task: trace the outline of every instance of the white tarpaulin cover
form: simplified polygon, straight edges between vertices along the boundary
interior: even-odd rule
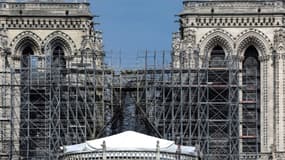
[[[105,142],[106,151],[156,151],[157,149],[157,142],[159,142],[159,147],[161,152],[177,153],[179,149],[178,145],[177,145],[172,141],[167,140],[154,137],[146,135],[132,131],[127,131],[122,133],[107,137],[94,140],[91,140],[81,144],[72,145],[63,147],[64,151],[64,153],[68,154],[69,153],[79,153],[86,152],[101,151],[103,148],[103,143]],[[180,149],[182,154],[193,155],[197,155],[195,151],[195,147],[187,146],[180,146]]]

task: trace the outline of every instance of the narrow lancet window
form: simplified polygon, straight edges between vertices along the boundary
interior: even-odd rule
[[[222,47],[218,46],[214,47],[211,53],[210,58],[209,67],[224,67],[225,65],[225,53]]]
[[[254,46],[251,46],[246,49],[244,56],[243,67],[243,93],[242,121],[242,139],[243,137],[242,144],[242,148],[243,152],[247,152],[256,153],[260,152],[260,96],[260,63],[258,59],[258,52]]]

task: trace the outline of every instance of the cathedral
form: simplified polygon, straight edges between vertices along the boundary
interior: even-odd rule
[[[95,113],[88,110],[88,115],[86,109],[95,104],[95,99],[94,88],[89,87],[93,85],[95,80],[94,75],[95,68],[99,70],[103,63],[103,58],[101,32],[94,30],[93,16],[90,10],[90,4],[85,1],[43,0],[9,1],[0,1],[0,16],[1,22],[0,37],[1,67],[0,130],[0,159],[7,159],[14,160],[23,159],[27,160],[38,159],[57,159],[52,154],[63,144],[67,142],[72,143],[76,143],[84,141],[84,137],[94,137],[95,132],[91,126],[86,129],[86,122],[90,125],[94,123]],[[85,108],[75,108],[84,102]],[[67,121],[71,117],[77,121]]]
[[[241,154],[260,153],[255,159],[270,159],[270,157],[262,158],[264,154],[271,154],[271,159],[285,159],[285,137],[284,130],[285,114],[284,95],[285,83],[284,78],[285,70],[284,49],[285,41],[284,19],[285,5],[284,1],[277,0],[261,1],[257,0],[237,1],[228,0],[224,1],[219,0],[205,1],[193,1],[189,0],[183,2],[183,11],[179,14],[180,18],[180,31],[173,36],[173,67],[181,69],[194,68],[206,68],[209,70],[217,70],[223,68],[232,70],[233,69],[237,70],[238,78],[237,76],[239,90],[237,96],[239,97],[237,111],[238,117],[238,126],[233,126],[239,130],[238,141],[238,145],[235,144]],[[208,141],[207,147],[216,139],[209,135],[204,141]],[[211,128],[210,122],[208,125],[208,133]]]
[[[139,69],[117,71],[113,66],[107,66],[104,61],[105,52],[103,48],[102,33],[94,27],[94,17],[90,10],[90,3],[85,0],[1,0],[0,5],[0,142],[0,160],[48,160],[61,159],[61,146],[76,144],[127,130],[133,130],[174,141],[178,144],[195,146],[198,158],[208,160],[285,160],[285,75],[285,16],[285,1],[279,0],[262,1],[258,0],[185,0],[179,16],[179,31],[174,33],[171,54],[172,60],[171,64],[165,64],[164,58],[166,53],[161,56],[154,55],[155,58],[162,58],[152,66],[151,53],[146,53],[144,67]]]

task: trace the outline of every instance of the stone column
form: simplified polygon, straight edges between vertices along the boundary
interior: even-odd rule
[[[273,97],[273,74],[272,59],[270,59],[270,56],[266,55],[265,56],[261,56],[260,59],[261,65],[260,63],[261,69],[261,101],[260,99],[261,107],[261,114],[260,112],[261,120],[261,148],[261,152],[265,152],[267,153],[271,151],[271,148],[273,144],[273,122],[274,124],[273,117],[274,114],[273,109],[274,111],[273,102],[274,104]]]
[[[6,68],[6,78],[5,85],[7,85],[7,93],[8,93],[5,98],[6,104],[9,105],[10,109],[10,118],[11,122],[9,126],[10,137],[11,139],[10,149],[13,156],[12,159],[14,160],[19,159],[20,143],[20,120],[21,122],[20,115],[21,97],[20,88],[20,74],[15,72],[15,70],[20,68],[20,61],[19,57],[10,58],[12,57],[8,55],[9,68],[7,65]]]
[[[283,152],[285,155],[285,53],[284,51],[281,55],[280,61],[280,65],[279,82],[280,86],[279,87],[279,107],[280,105],[278,113],[279,115],[279,127],[278,125],[279,130],[280,131],[278,131],[280,135],[278,140],[279,142],[278,148],[277,148],[279,152]]]
[[[275,100],[275,119],[276,129],[274,133],[276,138],[276,151],[280,152],[284,152],[285,150],[285,137],[284,132],[285,134],[285,128],[284,124],[285,120],[285,110],[284,103],[285,85],[285,81],[284,77],[285,71],[285,63],[284,59],[281,55],[285,53],[277,53],[277,54],[275,57],[275,72],[276,76],[275,87],[275,96],[274,94]]]
[[[275,76],[274,96],[275,100],[274,107],[274,117],[273,117],[275,121],[274,123],[274,127],[275,129],[273,133],[275,137],[274,136],[275,143],[273,147],[274,148],[274,152],[285,152],[285,133],[284,135],[285,129],[285,99],[284,95],[285,93],[285,47],[284,49],[285,43],[285,31],[282,29],[275,31],[274,40],[274,51],[272,57],[275,63],[273,65],[275,70],[274,71],[276,78]]]
[[[181,54],[180,56],[181,50],[181,39],[179,34],[181,33],[177,32],[175,33],[173,33],[172,42],[172,54],[171,52],[172,56],[171,54],[172,58],[172,67],[174,68],[178,68],[182,67],[179,65],[181,65],[180,58]]]
[[[243,120],[243,104],[241,103],[239,105],[239,118],[240,122]],[[239,84],[239,86],[243,87],[243,73],[241,72],[239,72],[238,80]],[[240,56],[238,57],[239,61],[239,70],[243,71],[241,70],[243,69],[242,66],[244,58],[243,56]],[[243,96],[242,91],[243,93],[243,88],[239,90],[239,102],[241,102],[243,101]],[[240,151],[240,153],[243,153],[243,139],[240,139],[239,145]],[[239,126],[239,135],[242,136],[243,134],[243,126],[241,122]]]

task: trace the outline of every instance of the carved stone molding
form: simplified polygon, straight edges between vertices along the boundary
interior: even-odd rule
[[[244,56],[236,55],[231,55],[231,56],[227,58],[231,59],[235,61],[242,62],[243,62],[244,58]]]
[[[99,51],[103,51],[103,39],[102,36],[103,38],[102,33],[101,31],[95,31],[95,49]]]
[[[206,8],[210,9],[213,7],[218,7],[222,9],[235,8],[239,8],[256,7],[264,7],[273,8],[275,4],[277,5],[281,5],[277,3],[279,2],[267,2],[269,3],[263,2],[263,3],[251,1],[241,1],[243,2],[237,1],[217,1],[220,3],[218,3],[214,1],[207,1],[206,3],[203,1],[199,2],[185,1],[184,4],[185,9],[199,9]]]
[[[277,152],[276,154],[275,152],[276,158],[278,160],[284,160],[285,158],[285,152]]]
[[[187,28],[184,30],[184,38],[183,42],[189,44],[186,46],[190,46],[194,47],[194,46],[196,43],[196,37],[195,33],[196,34],[195,30]]]
[[[77,48],[75,43],[70,36],[63,32],[59,31],[55,31],[50,34],[43,40],[41,44],[45,51],[49,50],[53,48],[55,44],[60,43],[60,44],[64,49],[66,54],[68,54],[65,56],[69,56],[76,53],[77,52]]]
[[[268,53],[272,53],[273,46],[269,38],[262,32],[256,29],[249,29],[240,33],[237,37],[237,42],[236,40],[237,48],[237,53],[239,54],[243,54],[248,47],[252,45],[257,49],[260,55],[261,56],[265,55]]]
[[[273,57],[270,55],[261,55],[263,56],[259,56],[259,60],[260,62],[264,62],[268,61]]]
[[[40,48],[40,44],[42,41],[40,37],[36,34],[33,32],[29,31],[26,31],[22,32],[15,37],[14,37],[9,46],[11,47],[11,53],[20,56],[20,53],[23,48],[24,47],[28,45],[34,50],[35,54],[41,55],[40,54],[42,53]]]
[[[201,51],[201,54],[208,54],[214,47],[218,45],[222,47],[225,50],[226,54],[232,54],[234,49],[234,39],[232,35],[224,30],[220,29],[214,29],[205,34],[201,39],[198,44],[199,47]]]
[[[180,33],[179,32],[175,32],[174,34],[173,32],[172,40],[172,44],[173,54],[175,55],[179,55],[179,53],[181,49],[181,40]]]
[[[8,48],[8,38],[7,33],[5,29],[1,29],[3,30],[0,30],[0,54],[1,56],[5,56],[11,53],[9,49]]]
[[[285,53],[285,33],[284,29],[278,29],[280,30],[276,30],[274,36],[274,49],[275,49],[277,53]]]
[[[232,36],[229,32],[228,32],[222,29],[217,28],[215,29],[214,29],[208,32],[199,40],[198,44],[201,45],[201,44],[204,40],[205,42],[207,38],[208,40],[210,35],[215,35],[213,36],[218,35],[219,35],[226,38],[227,36],[230,40],[234,40],[233,34]]]
[[[3,30],[0,30],[0,49],[3,49],[8,47],[8,40],[7,31],[5,29],[1,29]]]

